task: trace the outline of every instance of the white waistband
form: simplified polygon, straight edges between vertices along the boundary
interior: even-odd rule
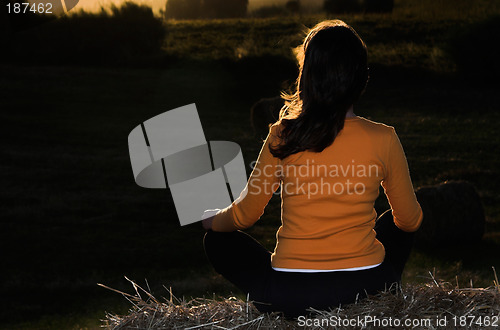
[[[347,271],[353,271],[364,270],[374,268],[380,265],[382,263],[378,263],[378,264],[366,266],[356,267],[352,268],[338,269],[329,270],[321,269],[298,269],[284,268],[280,268],[272,267],[273,269],[277,271],[288,272],[296,272],[309,273],[326,272]]]

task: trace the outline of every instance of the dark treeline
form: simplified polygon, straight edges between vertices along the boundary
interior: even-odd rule
[[[7,18],[11,19],[6,26],[6,33],[2,33],[4,49],[0,55],[0,62],[33,64],[72,65],[88,64],[101,65],[113,65],[128,64],[133,62],[146,63],[151,58],[163,55],[162,46],[167,33],[162,19],[154,15],[151,7],[135,3],[127,0],[119,6],[111,5],[109,11],[103,10],[97,13],[89,13],[82,11],[75,14],[62,16],[35,14],[12,15]]]
[[[230,1],[220,0],[167,0],[165,10],[165,18],[182,19],[215,18],[224,18],[243,17],[247,15],[248,0],[234,0]],[[394,5],[394,0],[324,0],[323,8],[326,12],[335,14],[342,13],[371,12],[392,12]],[[301,0],[289,0],[282,6],[272,5],[261,8],[256,12],[265,11],[270,11],[274,14],[298,14],[301,10]],[[264,16],[272,16],[264,13]],[[306,4],[304,0],[302,4]]]
[[[326,12],[331,13],[345,13],[368,12],[378,13],[388,12],[392,12],[394,5],[394,0],[325,0],[323,7]]]
[[[229,1],[223,0],[168,0],[166,3],[165,16],[168,18],[185,19],[208,18],[222,18],[243,17],[247,15],[248,0],[233,0]]]

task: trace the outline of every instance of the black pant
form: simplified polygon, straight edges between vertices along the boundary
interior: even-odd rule
[[[238,231],[226,233],[209,231],[204,236],[204,246],[206,254],[216,271],[244,292],[249,294],[250,299],[261,312],[281,311],[288,317],[295,317],[305,313],[308,308],[312,307],[319,310],[325,310],[354,302],[364,297],[368,294],[374,294],[389,287],[394,283],[400,282],[403,269],[409,255],[412,246],[414,233],[406,233],[395,226],[390,209],[377,219],[375,227],[377,239],[384,245],[386,252],[385,258],[382,264],[370,269],[355,271],[341,271],[308,273],[275,271],[271,265],[271,252],[264,248],[260,243],[244,232]]]

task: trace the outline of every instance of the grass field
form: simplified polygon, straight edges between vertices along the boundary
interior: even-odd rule
[[[146,278],[154,294],[169,296],[163,286],[171,287],[177,296],[227,295],[235,289],[210,269],[200,243],[203,233],[200,224],[179,227],[170,193],[166,190],[149,190],[138,187],[134,182],[128,158],[127,134],[140,122],[164,111],[193,102],[197,104],[207,139],[234,141],[241,145],[246,165],[255,160],[261,143],[250,131],[249,109],[257,99],[276,95],[296,73],[290,58],[290,48],[299,42],[303,26],[310,26],[323,17],[287,18],[288,19],[166,22],[167,33],[162,54],[144,65],[120,66],[1,64],[0,69],[1,118],[5,128],[2,132],[2,191],[0,246],[4,254],[0,290],[3,298],[0,310],[0,327],[36,329],[97,328],[105,312],[125,313],[129,305],[123,297],[98,287],[99,282],[128,292],[129,286],[123,275],[143,284]],[[355,109],[358,115],[395,126],[406,151],[415,187],[462,178],[473,183],[481,195],[487,218],[487,231],[481,244],[429,251],[414,250],[405,274],[406,281],[421,282],[435,268],[438,277],[452,281],[457,277],[461,285],[490,286],[493,280],[492,265],[499,271],[500,231],[500,128],[498,85],[475,81],[463,77],[446,51],[448,39],[470,23],[456,15],[413,15],[409,12],[395,17],[384,15],[362,15],[341,17],[354,26],[367,43],[370,53],[371,79],[366,93]],[[274,247],[274,234],[279,224],[279,200],[274,198],[259,223],[248,231],[270,248]],[[484,9],[474,9],[473,21],[483,18]]]

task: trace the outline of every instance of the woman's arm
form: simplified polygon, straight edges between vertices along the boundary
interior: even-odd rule
[[[209,227],[215,231],[227,232],[250,227],[262,216],[265,208],[273,194],[279,186],[281,170],[280,167],[280,160],[272,155],[269,150],[269,144],[274,143],[277,139],[276,131],[278,126],[273,125],[263,145],[256,163],[245,188],[237,199],[229,206],[221,211],[212,218],[204,220],[203,227]]]
[[[416,198],[409,171],[407,160],[402,146],[396,133],[393,128],[389,145],[388,158],[386,166],[386,174],[382,184],[388,199],[392,212],[396,226],[402,230],[408,232],[416,231],[419,227],[423,218],[423,214],[420,206]]]

